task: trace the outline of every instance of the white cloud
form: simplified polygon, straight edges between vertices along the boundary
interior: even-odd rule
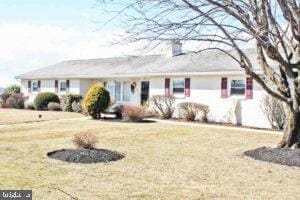
[[[118,45],[114,46],[109,46],[109,41],[113,40],[116,32],[112,33],[86,32],[78,30],[51,26],[39,26],[12,24],[0,24],[0,59],[9,60],[14,60],[25,55],[34,55],[35,57],[39,57],[39,55],[47,55],[52,54],[56,55],[60,58],[65,59],[99,57],[115,56],[117,54],[121,55],[126,52],[135,51],[136,46],[122,46]]]
[[[96,58],[101,57],[108,57],[135,54],[139,53],[141,44],[119,45],[110,46],[110,42],[116,39],[116,34],[124,34],[120,32],[107,33],[103,32],[87,32],[82,30],[70,29],[59,27],[44,25],[46,26],[37,26],[25,24],[0,24],[0,87],[15,82],[13,77],[18,74],[49,65],[63,60]]]
[[[35,69],[56,63],[63,60],[96,58],[103,57],[109,57],[131,55],[151,54],[158,53],[166,53],[168,49],[167,45],[162,45],[154,50],[144,50],[146,43],[139,42],[139,43],[123,45],[110,45],[112,41],[116,41],[122,36],[124,36],[124,32],[120,31],[116,32],[96,32],[65,28],[47,25],[41,26],[26,24],[0,24],[0,86],[5,86],[16,82],[13,76]],[[192,50],[195,45],[185,44],[186,50]]]

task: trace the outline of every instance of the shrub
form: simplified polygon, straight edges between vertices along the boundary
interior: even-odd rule
[[[200,110],[200,106],[196,103],[186,102],[184,102],[179,104],[180,113],[180,117],[182,117],[188,121],[194,121],[197,115],[199,114]]]
[[[61,101],[61,107],[63,111],[71,112],[75,111],[72,108],[73,101],[74,102],[79,102],[83,99],[82,95],[76,94],[69,94],[62,96]]]
[[[72,141],[74,145],[78,148],[93,149],[95,148],[96,143],[98,143],[98,139],[93,133],[87,132],[83,132],[75,135]]]
[[[124,120],[136,122],[141,121],[145,118],[147,114],[145,108],[141,107],[143,106],[127,105],[123,105],[122,112],[122,116]]]
[[[56,103],[60,103],[59,97],[54,93],[48,92],[44,92],[46,93],[41,93],[37,95],[34,101],[34,105],[36,110],[46,110],[49,103],[52,102]]]
[[[0,95],[0,101],[2,104],[6,104],[7,99],[13,94],[10,93],[4,93]]]
[[[25,99],[23,95],[21,94],[11,94],[6,101],[6,105],[11,108],[19,109],[23,109],[24,107],[24,103]]]
[[[30,110],[34,110],[35,109],[34,106],[33,102],[29,101],[25,101],[24,106],[24,108]]]
[[[59,103],[51,102],[50,102],[47,107],[49,109],[47,110],[54,111],[61,111],[62,110],[60,104]]]
[[[8,105],[4,103],[0,102],[0,108],[4,108],[2,109],[6,108],[10,108],[9,105]]]
[[[21,90],[20,86],[15,84],[8,86],[5,90],[6,93],[10,93],[19,94]]]
[[[278,129],[279,130],[283,129],[283,128],[285,124],[285,118],[286,118],[283,105],[279,100],[269,95],[264,95],[261,101],[261,108],[263,112],[266,116],[272,128]]]
[[[174,105],[175,101],[175,97],[170,95],[167,96],[163,95],[156,95],[152,96],[151,100],[153,104],[155,113],[157,113],[160,117],[164,119],[168,119],[172,117],[173,114],[175,109]]]
[[[104,87],[100,86],[92,86],[87,93],[83,102],[84,108],[89,114],[93,119],[99,118],[100,114],[100,112],[104,111],[109,105],[110,101],[110,97],[109,93]]]
[[[82,101],[76,102],[75,100],[72,104],[72,108],[73,112],[81,113],[82,111]]]
[[[119,103],[115,103],[115,104],[109,106],[105,111],[105,113],[110,114],[115,114],[116,116],[116,118],[121,119],[122,119],[123,108],[123,104]]]
[[[202,104],[190,102],[184,102],[179,104],[180,114],[182,117],[188,121],[194,121],[197,116],[201,111],[202,113],[202,120],[206,122],[208,121],[207,116],[209,111],[208,106]]]
[[[206,105],[202,105],[201,112],[202,112],[202,116],[201,121],[208,122],[208,116],[210,109],[209,111],[209,106]]]

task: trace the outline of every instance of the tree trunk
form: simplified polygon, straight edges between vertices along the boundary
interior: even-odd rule
[[[279,148],[300,148],[300,112],[292,111],[294,110],[290,107],[288,107],[285,109],[286,117],[285,130],[284,135],[282,139],[278,145]]]

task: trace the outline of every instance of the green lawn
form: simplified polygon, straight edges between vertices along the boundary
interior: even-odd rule
[[[75,118],[82,117],[83,115],[77,113],[65,112],[42,111],[21,110],[13,109],[1,109],[0,107],[0,125],[7,124],[24,123],[40,121],[45,121],[58,119]],[[38,115],[42,115],[41,119]]]
[[[0,128],[0,189],[33,189],[33,199],[70,199],[69,194],[79,199],[203,199],[298,199],[300,194],[300,169],[296,167],[290,167],[257,161],[242,155],[244,151],[266,145],[274,145],[280,140],[280,136],[270,134],[224,130],[207,128],[176,126],[158,123],[146,123],[142,124],[85,120],[68,120],[66,121],[52,121],[40,123],[30,123],[5,126]],[[125,159],[105,164],[71,164],[47,158],[47,152],[64,148],[74,148],[71,140],[73,135],[82,131],[89,131],[94,133],[100,138],[98,147],[118,151],[126,154]]]

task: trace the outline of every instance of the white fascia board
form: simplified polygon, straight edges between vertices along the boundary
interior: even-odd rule
[[[136,74],[122,74],[104,75],[96,76],[98,75],[93,76],[89,75],[83,76],[85,75],[80,75],[60,76],[53,77],[51,76],[40,76],[42,77],[34,76],[30,77],[30,76],[26,77],[18,76],[14,77],[17,79],[29,79],[27,80],[36,79],[83,79],[112,78],[133,78],[154,77],[160,77],[183,76],[187,77],[192,76],[215,76],[236,75],[245,75],[245,71],[217,71],[215,72],[185,72],[165,73],[156,73]],[[259,74],[262,73],[262,70],[256,70],[255,72]]]

